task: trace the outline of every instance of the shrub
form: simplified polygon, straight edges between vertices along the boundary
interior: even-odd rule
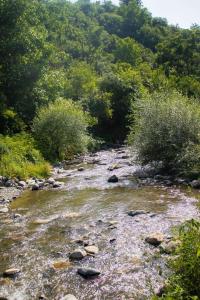
[[[52,161],[57,160],[61,160],[67,157],[71,157],[75,154],[83,152],[87,149],[87,146],[89,141],[89,137],[87,133],[87,129],[89,121],[89,116],[82,111],[81,107],[69,100],[59,99],[45,107],[41,108],[38,113],[33,123],[33,131],[39,147],[45,158]]]
[[[129,137],[129,142],[135,146],[138,157],[142,163],[160,163],[165,170],[177,172],[188,171],[191,167],[193,168],[190,149],[197,151],[198,145],[200,145],[200,108],[199,103],[193,101],[175,91],[169,92],[156,92],[137,102],[136,105],[136,116]],[[187,157],[189,161],[184,164],[184,157]]]
[[[48,163],[45,162],[40,153],[35,147],[34,140],[29,135],[25,134],[19,134],[12,137],[6,136],[0,136],[0,174],[4,176],[11,177],[17,177],[23,179],[33,176],[40,177],[47,177],[50,171],[50,167]]]
[[[179,238],[181,242],[180,246],[177,250],[175,258],[171,261],[171,266],[173,273],[169,280],[165,293],[161,298],[168,300],[187,300],[191,299],[196,300],[200,299],[200,222],[193,220],[185,222],[180,228],[179,233]],[[160,299],[155,297],[154,299]]]

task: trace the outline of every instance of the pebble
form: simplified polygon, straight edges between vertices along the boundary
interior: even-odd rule
[[[99,250],[97,246],[91,245],[93,246],[87,246],[83,248],[85,249],[87,253],[92,254],[98,254]]]
[[[79,268],[77,271],[77,273],[85,278],[89,278],[100,275],[102,273],[98,270],[89,268],[86,268],[82,267],[84,268]]]
[[[15,276],[21,272],[20,269],[15,268],[11,268],[6,270],[3,272],[3,275],[6,277],[11,277]]]
[[[67,295],[61,298],[60,300],[77,300],[77,299],[74,295],[70,294],[67,294]]]
[[[164,239],[164,235],[161,233],[154,233],[152,234],[147,237],[146,237],[145,241],[150,244],[154,246],[158,246],[162,243]]]
[[[74,250],[71,254],[70,252],[69,258],[72,260],[80,260],[84,258],[87,254],[85,250],[79,249]]]
[[[0,213],[6,213],[10,210],[6,207],[2,207],[4,208],[0,208]]]
[[[143,210],[136,210],[132,211],[129,211],[127,214],[132,217],[139,215],[146,214],[147,212]]]
[[[108,178],[108,182],[111,183],[117,183],[119,180],[117,176],[116,175],[112,175],[112,176]]]

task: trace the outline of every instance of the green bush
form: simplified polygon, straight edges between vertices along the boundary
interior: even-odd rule
[[[83,111],[79,105],[74,103],[71,100],[59,99],[58,100],[39,110],[37,116],[34,120],[33,125],[33,131],[39,148],[43,154],[45,158],[52,161],[57,160],[61,160],[67,157],[69,158],[75,154],[83,152],[86,150],[90,139],[87,133],[87,129],[89,122],[89,116],[85,113]]]
[[[173,274],[170,278],[166,288],[165,294],[160,298],[162,299],[171,300],[196,300],[200,299],[200,221],[191,220],[186,222],[180,227],[179,234],[179,238],[181,242],[180,246],[177,250],[175,258],[171,261],[171,266]],[[154,299],[160,299],[155,297]]]
[[[47,177],[50,172],[50,168],[49,164],[45,162],[40,153],[35,147],[33,139],[29,135],[25,134],[19,134],[12,137],[6,136],[0,136],[0,174],[4,176],[11,177],[17,177],[21,179],[25,179],[32,176],[41,177]]]
[[[192,168],[198,167],[198,172],[200,172],[199,165],[197,166],[194,158],[192,155],[195,149],[196,157],[200,155],[198,151],[200,143],[200,106],[197,102],[190,100],[186,97],[175,91],[169,92],[156,92],[137,102],[136,105],[136,116],[133,123],[129,137],[129,142],[134,145],[137,152],[138,157],[142,163],[146,164],[151,163],[158,163],[166,170],[176,172],[176,173],[183,172],[188,173]],[[185,159],[187,156],[187,163]]]

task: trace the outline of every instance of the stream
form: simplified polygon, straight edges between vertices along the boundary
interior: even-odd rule
[[[59,300],[67,294],[72,294],[79,300],[136,300],[150,299],[155,290],[162,285],[169,272],[166,266],[169,258],[168,254],[160,254],[159,248],[152,246],[145,242],[145,238],[152,233],[159,232],[163,233],[166,239],[170,239],[173,227],[188,219],[200,217],[197,204],[200,197],[200,193],[187,187],[173,186],[167,186],[146,180],[146,184],[141,184],[133,174],[139,168],[132,161],[128,148],[119,149],[102,151],[86,156],[83,162],[69,165],[64,169],[55,168],[55,175],[58,180],[64,182],[61,188],[35,191],[25,190],[21,196],[11,203],[10,212],[0,216],[0,274],[11,267],[21,269],[19,275],[15,278],[0,277],[0,296],[12,300],[47,299]],[[69,260],[69,254],[76,249],[84,249],[84,243],[90,245],[96,245],[100,251],[94,255],[88,255],[79,261]],[[98,270],[102,273],[97,277],[90,279],[86,279],[77,274],[78,267],[90,267]],[[144,210],[151,213],[142,214],[132,217],[126,213],[131,210]],[[108,178],[114,174],[120,179],[115,183],[109,183]]]

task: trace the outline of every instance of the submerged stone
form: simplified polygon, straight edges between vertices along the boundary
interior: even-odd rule
[[[79,249],[78,249],[74,251],[69,255],[69,258],[72,260],[80,260],[84,258],[87,254],[85,250]]]
[[[146,214],[147,214],[147,212],[143,210],[131,210],[133,211],[129,211],[127,214],[132,217],[139,215]]]
[[[147,237],[146,237],[145,241],[150,244],[154,246],[158,246],[162,243],[164,239],[164,235],[161,233],[154,233],[152,234]]]

